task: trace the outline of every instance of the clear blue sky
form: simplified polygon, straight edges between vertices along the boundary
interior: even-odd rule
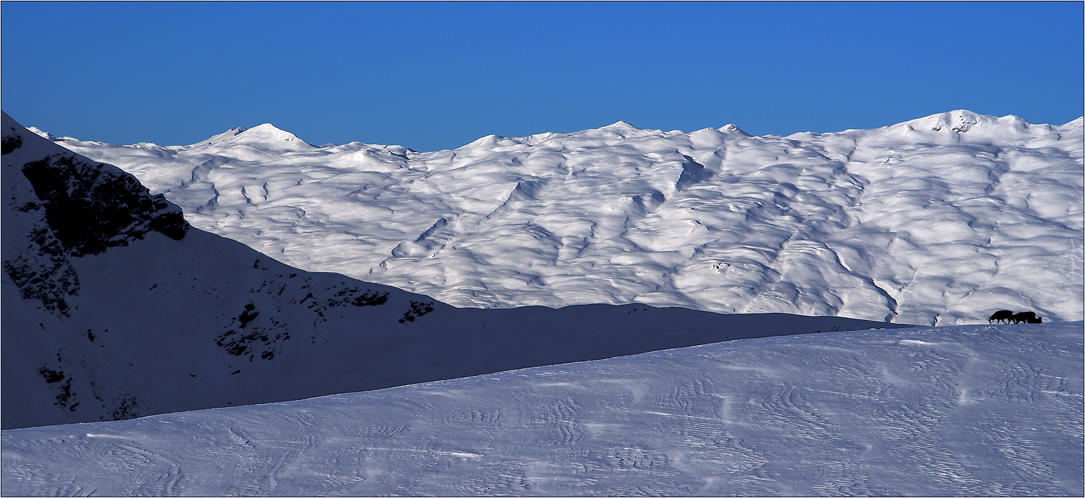
[[[150,141],[165,145],[191,144],[232,127],[270,122],[313,144],[359,142],[402,145],[421,151],[454,148],[489,134],[515,136],[596,128],[622,119],[640,128],[690,131],[732,123],[756,135],[878,127],[956,108],[994,115],[1016,114],[1033,123],[1062,124],[1083,115],[1083,2],[837,3],[420,3],[16,2],[0,2],[0,68],[2,107],[16,120],[57,134],[116,143]]]

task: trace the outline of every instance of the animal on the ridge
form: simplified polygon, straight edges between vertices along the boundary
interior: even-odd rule
[[[1029,324],[1042,324],[1042,318],[1036,316],[1035,312],[1029,311],[1014,313],[1009,310],[999,310],[990,316],[988,320],[991,323],[1000,322],[1017,324],[1023,322]]]
[[[1016,313],[1012,316],[1012,320],[1015,324],[1023,322],[1030,324],[1036,324],[1041,323],[1042,319],[1036,316],[1034,312],[1029,311],[1025,312]]]
[[[1012,311],[1008,310],[1000,310],[997,311],[989,317],[989,323],[992,323],[996,321],[1001,322],[1008,322],[1013,319],[1014,315]]]

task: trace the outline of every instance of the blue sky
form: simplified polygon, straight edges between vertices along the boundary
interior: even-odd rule
[[[1033,123],[1063,124],[1083,114],[1083,2],[659,3],[438,3],[182,2],[154,3],[14,2],[0,2],[0,80],[3,109],[19,122],[61,135],[117,143],[190,144],[232,127],[270,122],[313,144],[359,142],[402,145],[421,151],[454,148],[489,134],[515,136],[596,128],[622,119],[640,128],[690,131],[732,123],[756,135],[878,127],[957,108],[995,115],[1016,114]]]

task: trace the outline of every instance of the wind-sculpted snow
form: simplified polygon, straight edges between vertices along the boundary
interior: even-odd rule
[[[419,153],[400,147],[361,144],[316,147],[270,125],[232,130],[195,145],[163,147],[148,143],[125,146],[61,139],[57,143],[92,158],[118,165],[180,206],[192,225],[238,240],[278,260],[311,271],[333,271],[427,295],[463,307],[559,306],[587,303],[640,303],[725,312],[780,312],[923,324],[978,323],[999,308],[1032,309],[1048,320],[1083,319],[1082,119],[1061,126],[1031,125],[1014,116],[996,118],[956,110],[879,129],[753,137],[732,126],[689,133],[640,130],[621,122],[600,129],[516,138],[489,136],[454,150]]]
[[[544,367],[292,402],[171,414],[133,420],[8,430],[2,433],[2,494],[7,495],[549,495],[755,495],[1082,496],[1083,422],[1082,322],[1030,325],[967,326],[830,333],[741,340],[596,361]]]

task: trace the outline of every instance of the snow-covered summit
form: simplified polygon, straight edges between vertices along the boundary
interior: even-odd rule
[[[725,132],[738,133],[747,136],[751,136],[734,124],[727,124],[717,129],[721,132]]]
[[[252,128],[236,127],[192,145],[192,147],[209,146],[226,147],[244,145],[271,151],[290,151],[309,150],[317,148],[303,141],[293,134],[280,129],[269,123],[265,123]]]
[[[629,123],[621,120],[598,129],[600,131],[605,131],[620,134],[642,131]]]
[[[27,130],[41,137],[51,141],[55,141],[58,139],[51,134],[33,126],[29,126],[31,127],[27,127]]]
[[[119,166],[181,206],[192,224],[238,240],[264,253],[308,270],[335,271],[427,294],[458,306],[489,307],[637,302],[725,312],[773,311],[815,315],[835,315],[918,324],[980,323],[995,309],[1031,309],[1050,320],[1082,319],[1083,141],[1081,119],[1062,125],[1028,124],[1016,116],[994,117],[958,110],[875,129],[753,137],[732,126],[684,133],[637,129],[622,122],[596,129],[516,138],[488,136],[455,150],[422,153],[362,144],[295,150],[228,142],[204,149],[144,149],[79,142],[60,142],[67,148]]]

